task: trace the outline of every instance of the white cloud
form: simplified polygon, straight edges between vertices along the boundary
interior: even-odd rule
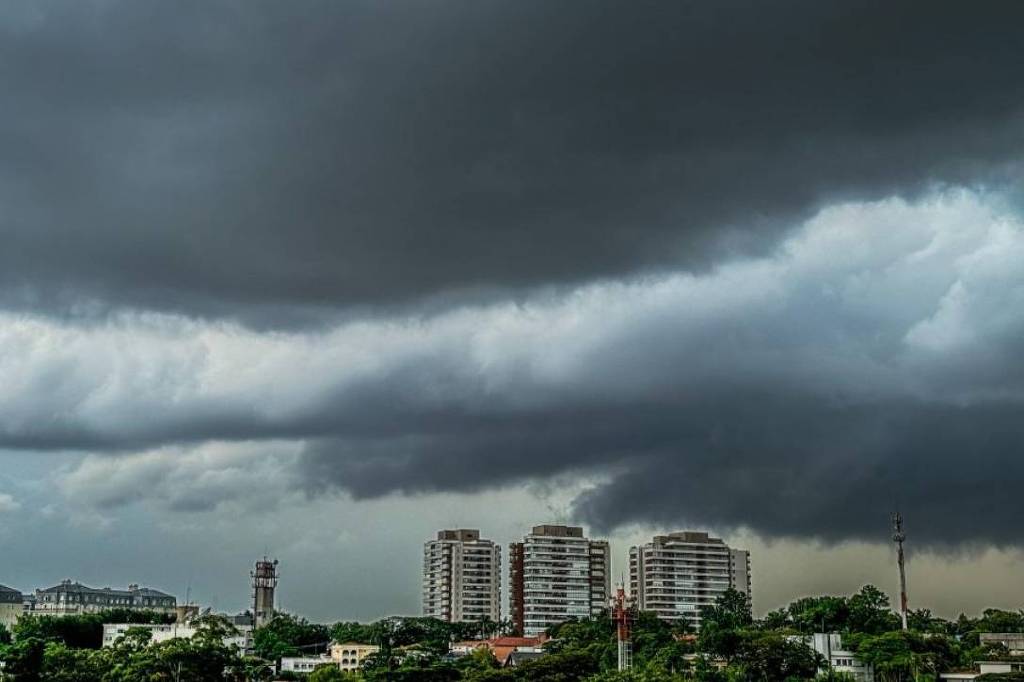
[[[21,504],[9,493],[0,493],[0,513],[9,513],[17,511],[21,508]]]

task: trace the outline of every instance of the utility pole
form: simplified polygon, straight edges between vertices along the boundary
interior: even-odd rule
[[[903,631],[908,629],[908,603],[906,585],[906,580],[903,544],[906,538],[903,528],[903,520],[902,515],[898,512],[892,513],[893,540],[897,547],[897,559],[900,576],[900,612]]]
[[[626,606],[624,586],[621,582],[617,590],[613,614],[616,625],[617,653],[617,670],[622,671],[629,670],[631,666],[631,645],[629,615]]]

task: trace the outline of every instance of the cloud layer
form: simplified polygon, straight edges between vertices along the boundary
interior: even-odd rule
[[[10,96],[0,115],[0,191],[4,245],[0,252],[0,306],[91,318],[123,307],[237,320],[261,327],[283,328],[327,320],[380,303],[496,299],[514,292],[650,272],[708,268],[728,257],[770,252],[782,231],[836,200],[913,196],[935,183],[1011,185],[1020,179],[1024,61],[1018,34],[1024,7],[1009,1],[968,8],[953,2],[628,3],[454,2],[441,6],[402,2],[227,3],[67,2],[7,6],[0,17],[0,85]]]
[[[702,275],[677,274],[590,285],[531,297],[522,302],[463,307],[435,315],[354,321],[318,331],[261,332],[228,323],[199,322],[175,316],[126,314],[107,322],[71,327],[44,318],[6,317],[0,329],[4,376],[11,378],[0,393],[0,447],[121,451],[119,458],[90,457],[68,476],[65,490],[104,506],[130,502],[142,492],[173,507],[209,507],[234,493],[219,487],[226,479],[265,475],[284,494],[298,484],[311,495],[339,489],[361,498],[396,492],[473,491],[569,472],[592,474],[610,481],[576,498],[576,515],[602,529],[632,522],[747,527],[766,535],[835,539],[875,537],[878,518],[897,505],[915,518],[930,543],[1018,542],[1011,520],[1017,501],[1002,483],[1024,474],[1018,459],[1024,378],[1017,364],[1024,328],[1024,227],[1000,197],[960,191],[908,203],[899,199],[832,206],[803,224],[768,257],[735,261]],[[185,480],[194,488],[186,497],[159,490],[180,488]],[[257,468],[239,469],[247,448]],[[993,520],[980,528],[973,520],[983,513]]]

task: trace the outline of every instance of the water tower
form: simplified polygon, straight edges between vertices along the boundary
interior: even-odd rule
[[[265,556],[262,560],[256,562],[254,570],[250,573],[253,592],[253,625],[258,628],[268,623],[274,617],[275,607],[275,591],[279,578],[277,570],[278,563],[276,559],[272,561]]]

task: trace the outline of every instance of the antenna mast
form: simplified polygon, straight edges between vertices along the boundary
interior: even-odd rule
[[[613,614],[616,625],[618,661],[618,671],[624,671],[630,669],[632,656],[629,616],[626,606],[624,587],[621,582],[617,589]]]
[[[897,559],[900,576],[900,610],[902,629],[907,631],[908,627],[908,603],[906,585],[906,580],[903,544],[906,538],[903,528],[903,519],[901,513],[897,512],[892,514],[893,540],[897,547]]]

